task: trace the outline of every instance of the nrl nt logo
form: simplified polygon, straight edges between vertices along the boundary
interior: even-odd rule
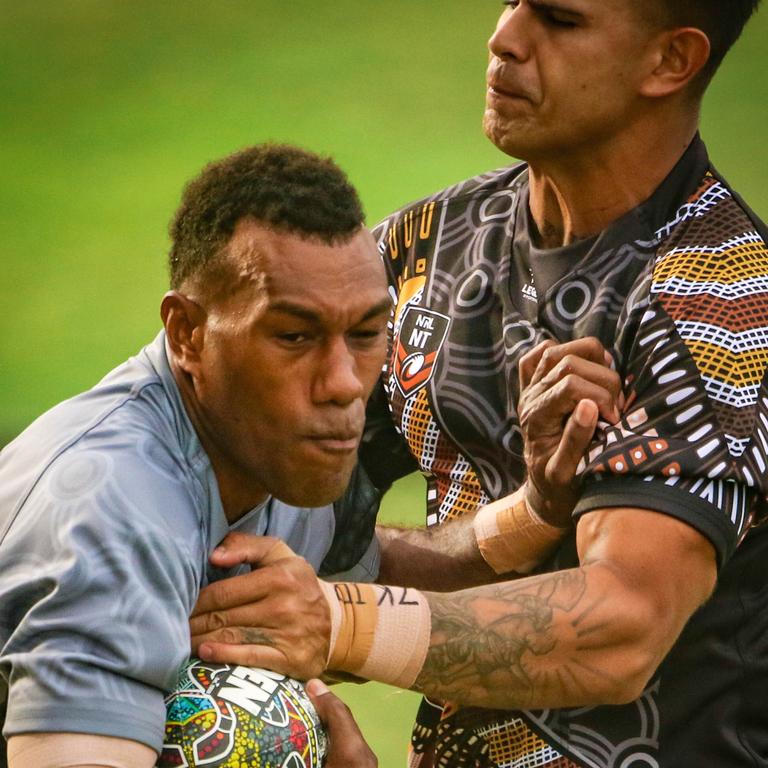
[[[395,349],[394,369],[395,379],[400,390],[406,398],[414,394],[426,384],[432,376],[436,359],[447,333],[450,322],[449,318],[433,311],[410,305],[406,310],[401,321]]]

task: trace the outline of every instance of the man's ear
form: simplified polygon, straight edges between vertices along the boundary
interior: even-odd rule
[[[710,55],[710,40],[702,30],[692,27],[685,27],[665,31],[659,34],[654,53],[653,67],[641,86],[642,95],[653,98],[668,96],[681,91],[691,82],[707,63]]]
[[[160,313],[165,330],[169,349],[174,361],[183,371],[194,376],[198,368],[204,343],[207,312],[193,300],[177,291],[170,291],[165,294],[161,303]]]

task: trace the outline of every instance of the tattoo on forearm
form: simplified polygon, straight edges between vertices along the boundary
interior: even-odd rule
[[[557,692],[583,685],[586,679],[599,672],[587,668],[581,655],[572,652],[583,643],[590,647],[588,636],[603,619],[594,613],[599,601],[587,597],[587,575],[583,569],[575,569],[443,596],[432,606],[432,642],[427,659],[415,687],[430,694],[450,698],[455,696],[478,703],[492,704],[502,694],[505,702],[514,701],[514,706],[526,707],[546,689],[556,696]]]

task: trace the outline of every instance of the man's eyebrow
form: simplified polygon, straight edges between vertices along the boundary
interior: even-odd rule
[[[574,8],[561,5],[557,0],[528,0],[529,5],[536,10],[545,11],[555,11],[562,14],[577,17],[583,16],[583,12],[579,9]]]
[[[392,302],[390,298],[386,298],[373,306],[365,313],[361,319],[361,322],[368,320],[383,314],[389,314],[392,309]]]
[[[323,321],[320,313],[301,304],[285,300],[279,300],[269,304],[266,311],[288,314],[303,320],[316,323]],[[390,298],[385,298],[368,309],[363,315],[358,322],[364,322],[385,313],[388,315],[392,307],[392,302]]]
[[[292,315],[301,319],[311,322],[317,322],[320,318],[319,314],[315,311],[303,305],[283,300],[279,300],[274,302],[270,302],[267,307],[267,312],[275,312]]]

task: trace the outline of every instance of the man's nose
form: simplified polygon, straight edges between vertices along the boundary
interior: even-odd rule
[[[338,405],[346,405],[364,396],[365,389],[359,375],[357,359],[344,338],[333,338],[327,343],[325,353],[319,361],[318,368],[315,376],[313,398],[315,402],[324,403],[331,402]]]
[[[507,8],[500,17],[495,30],[488,41],[488,48],[492,55],[500,59],[509,58],[524,60],[529,57],[530,42],[528,38],[528,25],[531,20],[532,10],[528,8],[526,3],[522,2],[514,8]]]

